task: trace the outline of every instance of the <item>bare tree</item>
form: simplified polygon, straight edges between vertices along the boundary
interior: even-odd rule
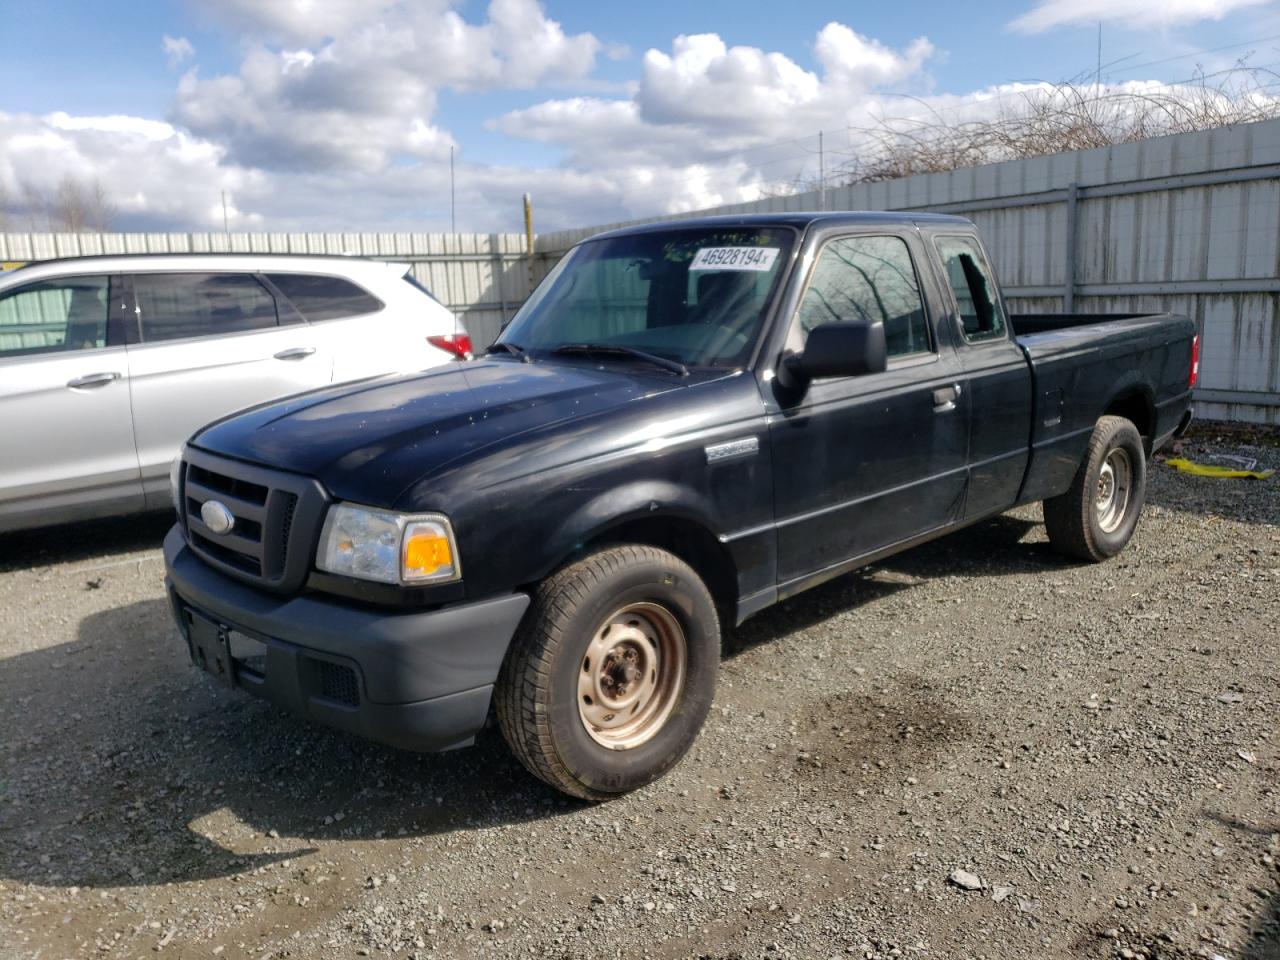
[[[110,223],[114,216],[114,209],[100,181],[96,178],[87,181],[68,175],[59,182],[48,208],[48,219],[52,228],[67,232],[103,232],[109,229]]]
[[[1280,117],[1280,97],[1274,93],[1280,77],[1275,71],[1241,65],[1182,84],[1151,86],[1135,84],[1109,89],[1082,82],[1038,85],[1000,101],[982,117],[968,120],[942,114],[920,99],[900,116],[883,116],[871,125],[850,130],[860,144],[825,182],[826,187],[887,180],[1001,161],[1043,156]],[[818,188],[817,180],[799,177],[771,187],[772,195]]]
[[[46,194],[41,188],[31,182],[23,182],[21,186],[21,198],[18,205],[24,214],[27,221],[27,229],[31,232],[46,232],[49,228],[48,201]]]

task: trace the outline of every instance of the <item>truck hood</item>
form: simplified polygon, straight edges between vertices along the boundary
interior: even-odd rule
[[[315,477],[336,495],[388,507],[410,485],[455,462],[535,430],[544,429],[571,418],[581,420],[724,376],[697,372],[682,378],[621,363],[601,367],[585,362],[544,360],[532,363],[495,359],[454,364],[411,375],[380,378],[326,388],[255,407],[207,426],[193,437],[192,444],[209,452]]]

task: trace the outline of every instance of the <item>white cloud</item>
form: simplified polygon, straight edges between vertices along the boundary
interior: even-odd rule
[[[12,208],[31,192],[51,192],[64,176],[100,180],[120,211],[117,226],[132,230],[221,230],[221,191],[228,192],[232,229],[424,231],[448,224],[449,148],[457,145],[458,226],[464,230],[520,230],[520,194],[532,192],[537,230],[596,224],[746,200],[817,173],[817,131],[824,130],[827,171],[868,153],[867,129],[894,117],[900,126],[994,116],[1050,89],[1036,85],[1012,85],[958,94],[934,94],[927,69],[935,48],[923,36],[897,49],[834,22],[817,31],[807,58],[727,43],[714,33],[675,37],[668,49],[644,52],[629,83],[608,87],[591,74],[596,58],[614,50],[589,34],[567,35],[534,0],[493,0],[483,21],[471,22],[445,0],[226,1],[210,9],[242,29],[242,62],[233,73],[207,75],[194,64],[179,79],[169,120],[122,116],[0,114],[0,189],[9,199],[11,225],[26,222]],[[436,99],[446,92],[535,88],[570,83],[568,92],[489,120],[491,130],[554,150],[556,162],[548,166],[477,164],[439,119]]]
[[[253,36],[264,42],[286,46],[316,44],[328,39],[344,35],[361,26],[382,21],[400,5],[396,0],[245,0],[220,0],[215,4],[206,5],[204,12],[239,33]],[[448,8],[449,4],[440,0],[419,0],[414,6],[438,14]]]
[[[1034,34],[1062,26],[1091,25],[1101,22],[1117,22],[1134,29],[1146,29],[1192,23],[1203,20],[1219,20],[1236,10],[1266,4],[1271,0],[1162,0],[1155,2],[1148,0],[1041,0],[1033,8],[1010,22],[1009,28],[1021,33]]]
[[[258,6],[232,0],[226,10],[253,29],[237,72],[206,77],[194,67],[180,79],[170,122],[127,117],[10,117],[0,128],[0,170],[14,195],[27,182],[47,189],[66,173],[99,176],[130,228],[216,228],[221,225],[220,190],[228,190],[240,224],[260,221],[274,229],[437,228],[447,214],[449,133],[434,118],[441,88],[461,90],[521,87],[579,76],[583,87],[599,86],[587,75],[602,45],[591,34],[568,35],[531,0],[494,0],[483,23],[468,23],[446,4],[323,5],[323,12],[302,1]],[[469,164],[461,152],[457,186],[462,228],[519,228],[520,193],[532,191],[539,230],[751,199],[771,173],[785,180],[813,148],[792,146],[782,165],[762,173],[770,154],[731,157],[730,153],[863,120],[875,87],[919,84],[932,47],[923,38],[897,51],[833,22],[816,34],[811,69],[779,53],[725,43],[716,35],[678,37],[668,52],[649,51],[640,62],[640,76],[622,98],[582,97],[547,100],[503,117],[493,125],[512,136],[542,141],[565,151],[562,165],[540,169]]]
[[[584,77],[592,70],[601,43],[589,33],[570,36],[533,0],[491,0],[485,22],[471,23],[443,3],[315,3],[299,0],[278,4],[232,2],[227,13],[257,30],[237,74],[206,77],[192,69],[180,81],[172,118],[193,133],[225,145],[232,160],[273,170],[373,170],[403,159],[439,159],[454,141],[433,125],[438,93],[444,87],[462,91],[521,88]],[[286,39],[288,46],[269,47],[269,38]]]
[[[802,67],[783,54],[742,46],[730,48],[715,34],[676,37],[670,55],[653,49],[645,53],[642,79],[635,100],[644,121],[658,124],[695,123],[709,130],[728,129],[740,132],[751,127],[776,134],[779,123],[813,122],[856,107],[848,99],[879,86],[898,83],[917,74],[934,49],[926,39],[918,38],[901,54],[838,23],[828,23],[817,35],[814,51],[822,70],[822,76]]]
[[[231,192],[262,189],[266,179],[261,172],[226,164],[223,149],[163,122],[128,116],[73,117],[61,112],[45,116],[0,113],[0,183],[13,205],[20,206],[22,196],[52,193],[62,178],[71,177],[84,182],[98,180],[126,223],[138,229],[212,225],[206,210],[224,188]],[[21,223],[21,215],[11,218]]]
[[[170,66],[176,66],[186,59],[194,56],[195,49],[191,42],[185,37],[172,37],[165,34],[162,39],[162,49],[165,54]]]
[[[926,38],[915,39],[904,50],[894,50],[839,23],[829,23],[817,33],[813,49],[817,70],[808,69],[783,54],[746,46],[729,47],[715,34],[676,37],[669,53],[650,49],[643,58],[641,79],[627,99],[577,97],[546,101],[499,117],[490,125],[507,135],[562,146],[567,167],[614,172],[620,202],[629,212],[669,212],[752,198],[766,180],[786,180],[797,173],[816,174],[817,131],[825,130],[839,141],[851,126],[863,125],[886,101],[876,92],[886,87],[926,92],[925,63],[935,50]]]

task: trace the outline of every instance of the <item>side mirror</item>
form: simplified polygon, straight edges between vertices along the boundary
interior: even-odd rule
[[[776,374],[779,385],[788,390],[803,388],[812,379],[823,377],[841,377],[856,376],[884,371],[887,366],[887,354],[883,322],[834,322],[818,326],[809,332],[803,353],[786,355],[779,365]]]

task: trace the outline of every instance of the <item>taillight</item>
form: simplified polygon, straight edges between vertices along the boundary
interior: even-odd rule
[[[430,344],[460,359],[468,359],[472,353],[472,342],[470,336],[465,333],[454,333],[444,335],[428,336],[427,339]]]
[[[1200,362],[1200,339],[1197,333],[1193,338],[1191,349],[1190,367],[1189,371],[1188,388],[1194,388],[1198,381]]]

